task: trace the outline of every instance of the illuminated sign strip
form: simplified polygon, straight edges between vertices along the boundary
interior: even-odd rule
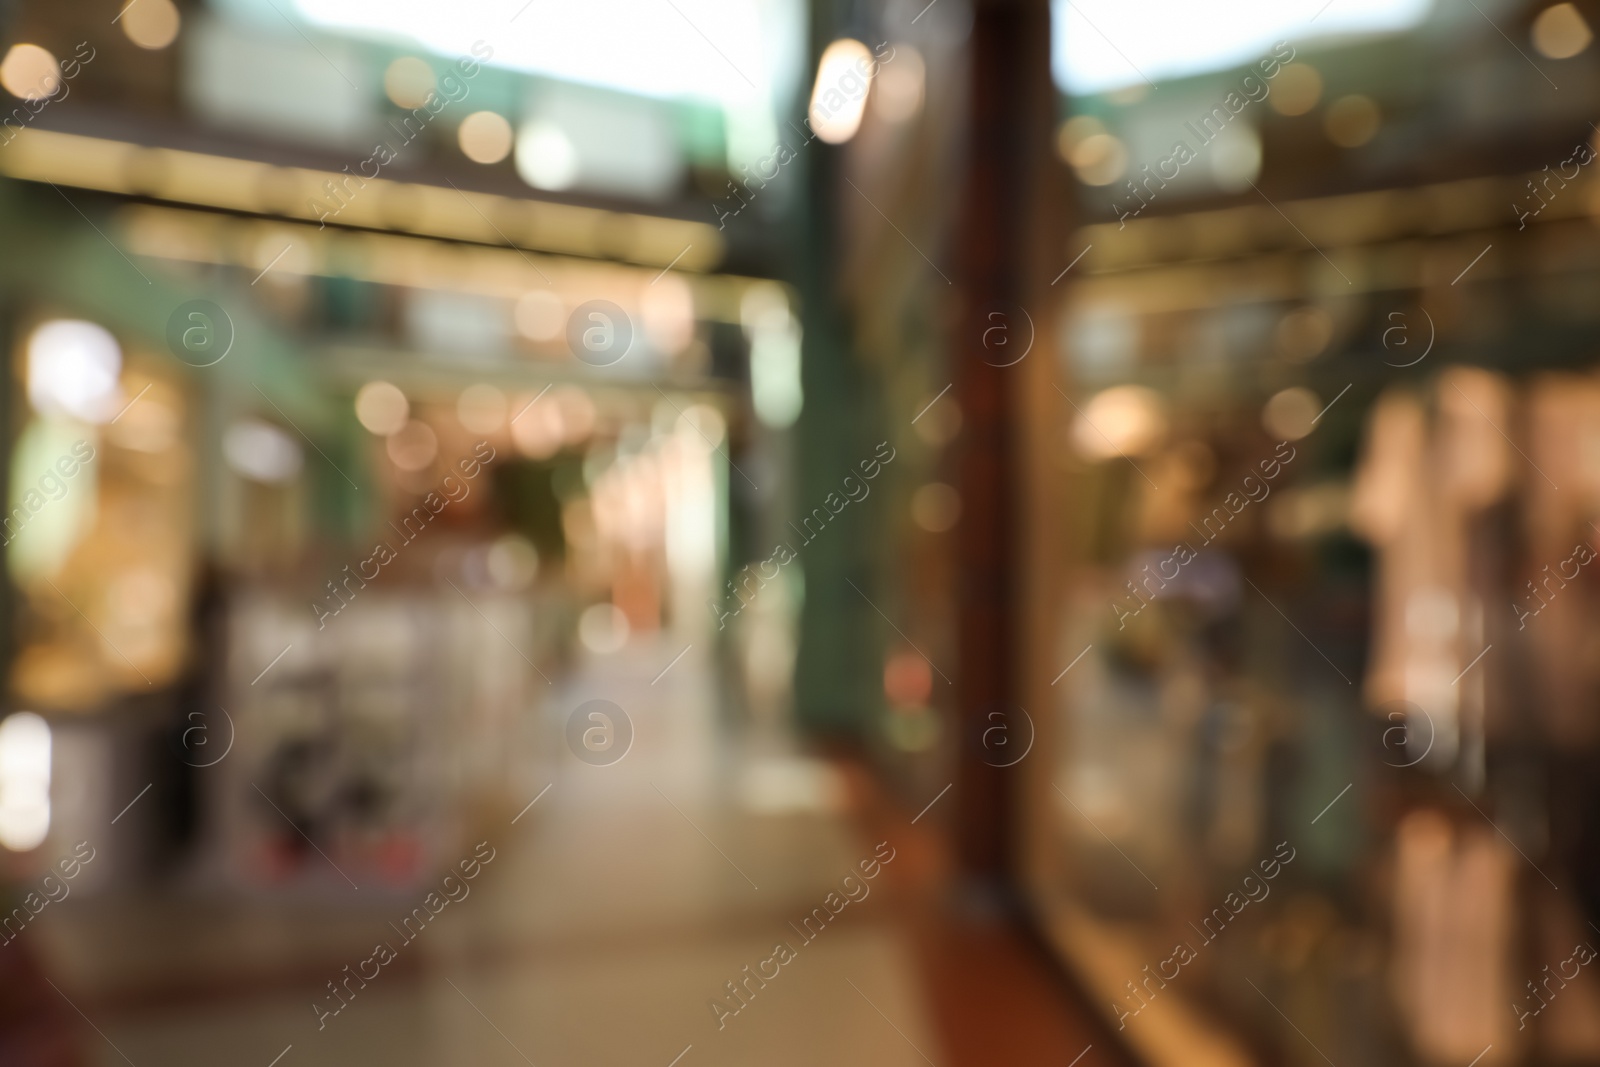
[[[336,224],[542,251],[689,271],[712,270],[721,259],[725,247],[716,228],[710,224],[488,194],[260,162],[28,128],[0,151],[0,174],[15,178],[221,209],[318,221],[333,202],[340,205]],[[331,190],[342,198],[331,202]]]

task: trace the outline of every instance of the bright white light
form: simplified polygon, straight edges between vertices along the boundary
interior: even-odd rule
[[[30,402],[37,411],[46,414],[64,414],[90,422],[105,422],[116,414],[122,354],[116,339],[104,328],[94,323],[80,320],[54,320],[42,324],[29,338],[27,352],[27,389]]]
[[[1097,93],[1154,80],[1185,76],[1242,65],[1269,56],[1275,43],[1283,40],[1299,50],[1316,38],[1335,35],[1400,31],[1417,25],[1429,12],[1433,0],[1338,0],[1325,8],[1321,0],[1233,0],[1223,9],[1191,0],[1143,0],[1119,3],[1112,0],[1052,0],[1053,73],[1057,85],[1071,94]]]
[[[809,107],[808,116],[811,127],[820,139],[831,144],[841,144],[851,139],[860,127],[871,79],[877,70],[871,51],[861,42],[847,37],[832,42],[821,55]]]
[[[299,473],[303,463],[303,451],[296,440],[280,428],[261,420],[247,419],[232,424],[224,434],[223,449],[225,459],[232,469],[243,476],[259,482],[277,484],[289,482]]]
[[[804,398],[801,375],[801,338],[798,327],[787,324],[783,327],[756,330],[751,342],[750,367],[753,403],[758,417],[767,425],[782,429],[794,424],[802,410]]]
[[[1072,439],[1080,454],[1093,461],[1103,461],[1113,457],[1140,454],[1158,441],[1165,433],[1166,423],[1161,397],[1151,389],[1135,385],[1121,385],[1104,390],[1088,401],[1072,428]]]
[[[48,724],[39,716],[30,712],[19,712],[0,722],[0,845],[12,851],[29,851],[43,842],[48,833],[50,820],[51,734]]]
[[[770,101],[774,87],[782,83],[790,43],[777,31],[795,24],[799,0],[579,0],[542,0],[527,6],[492,0],[295,0],[294,6],[309,23],[394,44],[406,41],[450,59],[473,55],[473,43],[491,48],[493,66],[661,98],[695,97],[725,104],[751,100]]]
[[[51,732],[48,725],[42,717],[30,712],[19,712],[0,722],[0,790],[20,783],[29,785],[48,784],[50,780]]]
[[[517,137],[515,164],[519,176],[531,186],[548,191],[560,191],[571,187],[577,179],[579,170],[576,150],[565,132],[555,125],[540,120],[524,124]]]

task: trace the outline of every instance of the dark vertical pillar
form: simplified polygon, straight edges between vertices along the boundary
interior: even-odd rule
[[[953,344],[954,394],[965,416],[958,447],[956,476],[964,507],[958,532],[959,723],[957,851],[966,874],[983,879],[1005,878],[1015,817],[1009,802],[1018,771],[990,765],[1000,761],[981,744],[992,709],[1015,704],[1020,693],[1019,580],[1020,395],[1025,381],[1020,366],[1004,366],[1029,335],[1022,308],[1035,286],[1029,272],[1039,259],[1034,216],[1039,207],[1039,163],[1050,142],[1053,92],[1049,77],[1050,20],[1047,0],[974,0],[970,53],[968,144],[957,231],[956,279],[960,294]],[[1009,343],[1003,348],[985,347],[986,331],[1003,326]]]
[[[0,429],[0,437],[5,447],[0,453],[0,518],[10,509],[10,472],[19,437],[26,420],[26,414],[18,410],[14,389],[16,372],[10,368],[16,365],[13,361],[0,371]],[[0,542],[0,666],[9,678],[17,653],[17,593],[9,575],[9,535],[4,535]],[[15,294],[0,296],[0,352],[10,353],[24,342],[19,333],[21,325],[21,306]],[[0,233],[11,228],[10,204],[0,204]],[[0,702],[0,717],[12,709]]]
[[[805,195],[795,213],[790,246],[799,250],[798,286],[801,301],[803,410],[796,426],[796,513],[802,518],[840,488],[841,479],[873,454],[874,445],[884,438],[880,382],[855,353],[845,302],[838,291],[842,248],[838,196],[844,183],[840,175],[841,149],[810,139],[800,148],[797,163],[805,168]],[[808,733],[845,739],[860,734],[881,702],[881,622],[851,583],[875,597],[872,516],[881,503],[876,495],[850,508],[809,544],[796,535],[791,542],[799,552],[805,581],[795,678],[796,719]],[[818,58],[837,35],[845,0],[814,0],[811,6],[809,63],[799,105],[790,130],[797,144],[808,130],[805,115]]]

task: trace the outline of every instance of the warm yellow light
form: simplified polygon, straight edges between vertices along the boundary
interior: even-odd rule
[[[482,164],[493,164],[504,160],[510,153],[513,142],[513,133],[511,125],[503,116],[491,111],[480,111],[467,116],[462,122],[458,131],[458,141],[463,154],[473,161]]]
[[[409,401],[398,387],[384,381],[367,382],[358,392],[355,401],[355,409],[358,420],[369,432],[382,436],[391,436],[407,424],[410,412]]]
[[[1381,115],[1375,102],[1365,95],[1353,94],[1334,101],[1329,107],[1325,116],[1325,128],[1331,140],[1342,147],[1353,148],[1365,144],[1374,137],[1381,123]]]
[[[22,43],[11,47],[0,64],[0,86],[14,96],[32,101],[53,95],[60,88],[61,76],[58,62],[50,52],[37,45]]]
[[[1576,55],[1587,49],[1593,38],[1592,31],[1581,13],[1572,3],[1559,3],[1542,11],[1532,24],[1531,33],[1534,46],[1543,55],[1552,59],[1565,59]]]
[[[306,195],[285,199],[271,208],[274,214],[342,225],[488,243],[510,242],[524,249],[590,257],[605,256],[660,268],[674,263],[679,270],[703,270],[715,265],[724,252],[724,241],[714,225],[665,217],[546,202],[378,178],[367,180],[361,195],[349,199],[334,217],[327,199]],[[329,181],[341,186],[351,178],[348,173],[273,166],[256,161],[169,149],[140,148],[127,142],[32,128],[16,131],[0,156],[0,174],[22,179],[254,213],[266,211],[260,189],[271,183],[323,190]],[[129,176],[129,155],[137,155],[155,164],[144,169],[143,186],[136,189]],[[512,252],[506,257],[526,264],[527,256]],[[397,202],[409,205],[403,213],[392,208]]]
[[[1122,385],[1106,389],[1095,396],[1085,405],[1071,431],[1074,444],[1080,453],[1091,460],[1102,460],[1141,453],[1161,439],[1167,430],[1164,407],[1159,394],[1143,386]]]
[[[1100,120],[1090,115],[1077,115],[1065,121],[1058,130],[1056,142],[1058,152],[1062,160],[1070,163],[1077,147],[1090,137],[1107,132]]]
[[[1092,134],[1085,138],[1072,150],[1069,160],[1081,181],[1091,186],[1104,186],[1112,183],[1124,175],[1127,165],[1127,151],[1122,141],[1111,134],[1102,132]]]
[[[853,39],[843,37],[829,45],[821,55],[808,113],[811,128],[822,141],[832,144],[844,144],[855,135],[861,123],[870,82],[876,71],[876,63],[865,45]]]
[[[402,57],[393,61],[385,71],[384,80],[385,91],[391,101],[401,108],[413,109],[421,106],[435,87],[435,75],[429,64],[417,57]]]
[[[1271,106],[1282,115],[1297,116],[1309,112],[1321,97],[1323,86],[1321,75],[1315,68],[1303,63],[1292,63],[1283,67],[1271,88],[1268,100]]]
[[[178,34],[181,18],[178,10],[171,0],[138,0],[125,8],[120,23],[124,34],[137,46],[150,50],[160,50],[171,44]]]
[[[1261,417],[1263,426],[1269,434],[1287,441],[1298,440],[1308,435],[1314,427],[1322,403],[1315,393],[1303,387],[1291,387],[1275,394],[1264,406]]]

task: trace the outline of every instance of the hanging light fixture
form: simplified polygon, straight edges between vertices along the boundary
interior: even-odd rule
[[[845,37],[834,41],[825,49],[820,59],[808,111],[808,119],[813,131],[826,143],[841,144],[849,141],[857,132],[862,120],[871,79],[875,72],[875,60],[866,46],[856,39]]]

